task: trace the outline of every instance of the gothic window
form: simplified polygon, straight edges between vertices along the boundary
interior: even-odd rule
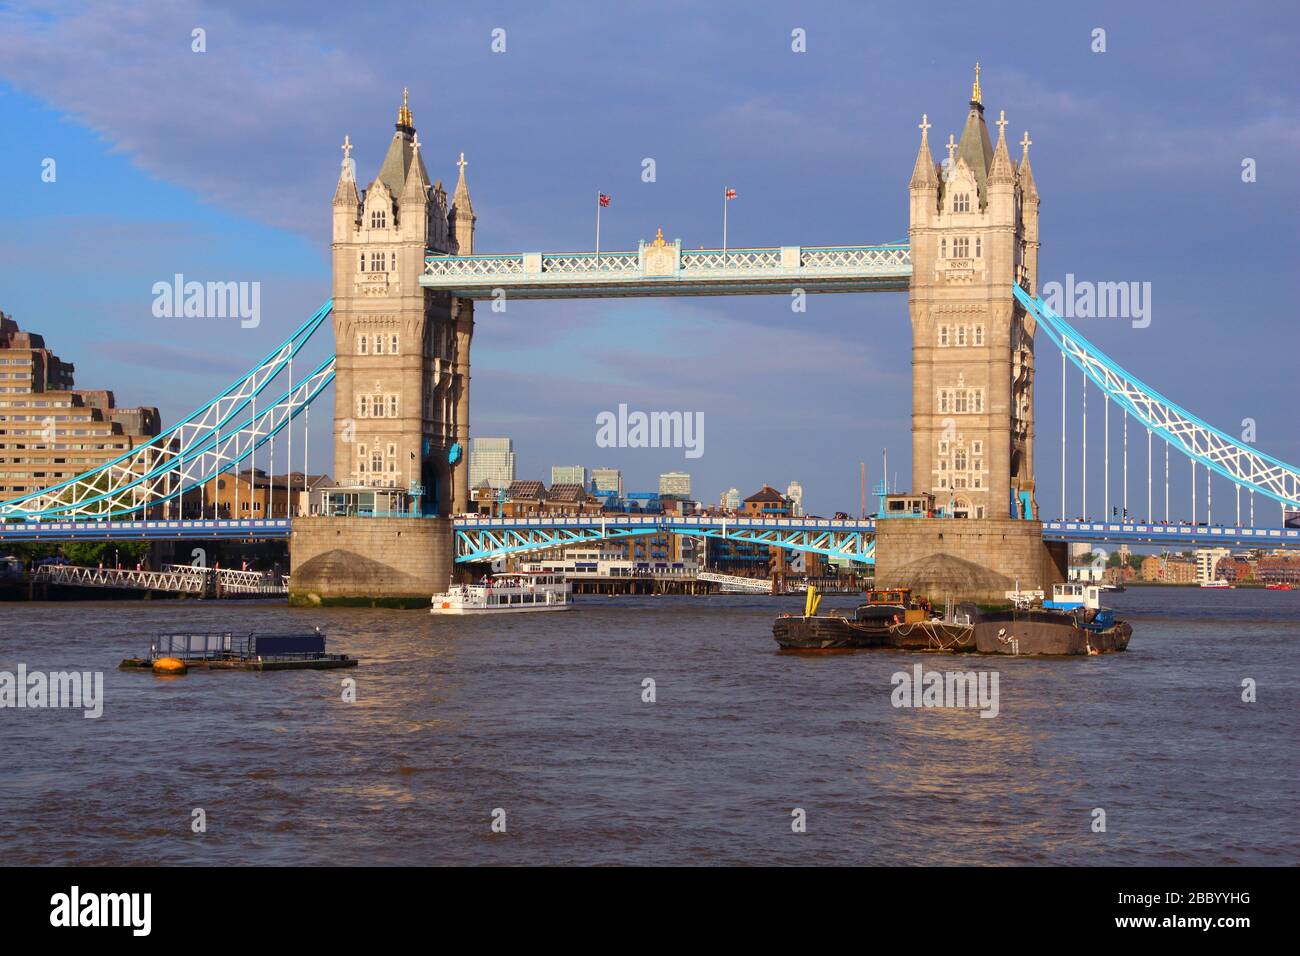
[[[360,258],[359,271],[363,272],[367,271],[366,266],[366,256],[365,252],[360,252]]]
[[[967,468],[967,458],[965,449],[957,449],[954,454],[954,460],[953,467],[955,471],[965,471]]]
[[[972,392],[972,411],[979,413],[983,412],[983,389],[974,389]]]
[[[942,259],[947,257],[947,242],[946,238],[941,239],[940,252],[940,258]]]
[[[968,403],[967,390],[963,389],[958,389],[954,391],[953,411],[959,414],[963,414],[967,412],[968,408]]]
[[[965,258],[969,257],[970,241],[968,237],[960,237],[954,238],[953,245],[953,254],[954,258]]]
[[[941,389],[939,393],[939,411],[942,413],[946,413],[950,410],[949,405],[949,390],[945,389]]]
[[[953,212],[970,212],[970,197],[968,193],[959,193],[954,195]]]
[[[964,326],[958,326],[956,329],[956,345],[960,347],[966,346],[967,342],[967,328]]]
[[[982,489],[982,476],[978,474],[973,476],[971,483],[972,488],[977,489]]]
[[[358,417],[363,418],[369,417],[370,405],[369,396],[363,395],[358,396]]]
[[[980,258],[982,255],[982,241],[980,237],[975,237],[975,252],[974,254],[976,258]]]
[[[373,413],[374,417],[384,417],[384,407],[383,398],[380,394],[373,397]]]
[[[938,447],[939,454],[942,456],[946,456],[949,451],[949,443],[946,441],[940,441]]]
[[[390,354],[399,354],[399,338],[398,334],[394,333],[390,335],[389,348]]]
[[[976,440],[972,442],[972,454],[977,456],[982,454],[983,450],[982,445],[982,440]]]
[[[394,418],[398,416],[398,396],[394,394],[387,396],[388,416]]]
[[[367,450],[367,446],[364,444],[358,444],[357,448],[358,462],[358,471],[363,474],[366,470]]]
[[[371,217],[371,229],[381,229],[386,228],[386,212],[383,210],[373,210]]]
[[[390,461],[390,465],[396,457],[396,443],[387,443],[387,457]]]
[[[357,354],[362,355],[367,355],[369,347],[369,337],[365,333],[358,336]]]
[[[376,334],[374,340],[374,354],[379,355],[384,354],[385,342],[385,337],[381,334]]]
[[[370,272],[386,272],[386,253],[382,252],[372,252],[370,258]]]
[[[982,324],[974,326],[973,332],[973,345],[978,346],[984,346],[984,328]]]
[[[374,473],[379,473],[384,470],[382,453],[378,450],[375,450],[371,456],[371,471]]]
[[[940,325],[938,332],[938,345],[941,347],[947,347],[949,344],[949,327],[946,325]]]

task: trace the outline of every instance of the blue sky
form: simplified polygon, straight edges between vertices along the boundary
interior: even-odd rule
[[[907,235],[907,188],[924,111],[936,144],[960,130],[976,59],[991,120],[1004,108],[1015,140],[1028,128],[1042,205],[1040,283],[1064,278],[1152,283],[1152,325],[1142,330],[1118,320],[1079,320],[1080,330],[1142,379],[1235,436],[1244,417],[1256,419],[1259,448],[1287,461],[1300,461],[1295,364],[1297,160],[1297,15],[1292,4],[1180,4],[1177,18],[1155,5],[1096,3],[1069,9],[1043,4],[417,4],[0,4],[1,307],[75,363],[79,387],[113,387],[121,404],[158,404],[169,423],[207,400],[327,298],[329,208],[343,134],[350,135],[363,182],[375,175],[406,85],[431,176],[451,184],[463,149],[478,222],[478,252],[591,248],[595,190],[615,197],[602,223],[603,248],[630,248],[659,229],[691,246],[720,244],[720,188],[732,185],[731,245],[875,243]],[[633,488],[652,487],[659,471],[690,470],[698,497],[799,479],[813,511],[856,510],[858,461],[877,479],[881,448],[907,484],[911,341],[904,294],[814,297],[799,316],[783,297],[512,304],[506,314],[481,313],[474,344],[473,433],[515,437],[521,476],[548,479],[551,463],[621,466]],[[678,450],[596,448],[595,415],[618,406],[705,412],[705,457],[687,461]],[[153,317],[151,286],[180,272],[190,278],[261,281],[263,323]],[[1046,516],[1058,513],[1059,361],[1045,338],[1039,342],[1039,495]],[[328,468],[326,415],[313,415],[314,467]],[[207,30],[207,53],[190,52],[193,28]],[[656,159],[657,183],[640,181],[642,158]],[[1256,159],[1258,182],[1241,182],[1242,158]],[[807,31],[807,53],[790,52],[792,29]],[[492,29],[506,30],[506,53],[490,52]],[[41,182],[43,158],[57,160],[57,182]],[[1107,52],[1090,52],[1095,27],[1106,29]],[[1145,476],[1145,453],[1129,467]]]

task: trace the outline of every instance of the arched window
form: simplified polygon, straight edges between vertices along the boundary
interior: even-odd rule
[[[959,193],[954,195],[953,208],[953,212],[970,212],[970,195],[967,193]]]
[[[960,347],[966,346],[967,342],[967,327],[963,326],[958,326],[956,329],[956,345]]]
[[[945,325],[940,325],[938,332],[938,345],[941,347],[947,347],[949,344],[949,326]]]
[[[398,415],[398,397],[395,393],[387,396],[388,413],[388,417],[396,418]]]
[[[984,328],[982,324],[975,326],[973,330],[973,344],[976,346],[984,346]]]
[[[365,334],[358,335],[358,348],[357,350],[359,355],[367,355],[369,347],[369,337]]]
[[[384,354],[385,342],[385,337],[381,334],[376,334],[374,342],[374,354],[379,355]]]
[[[975,249],[974,256],[979,259],[982,255],[982,242],[980,237],[975,237]]]
[[[365,418],[369,417],[370,411],[370,401],[369,396],[365,395],[358,396],[358,417]]]
[[[386,212],[383,210],[373,210],[371,218],[371,229],[381,229],[386,228]]]

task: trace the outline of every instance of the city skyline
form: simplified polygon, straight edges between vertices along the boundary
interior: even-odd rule
[[[960,129],[972,63],[982,61],[986,103],[1031,137],[1043,201],[1042,282],[1151,282],[1151,323],[1079,319],[1079,329],[1173,399],[1193,405],[1207,356],[1223,356],[1237,373],[1204,412],[1212,423],[1236,435],[1250,419],[1260,448],[1285,461],[1300,458],[1300,439],[1287,415],[1296,395],[1283,350],[1266,346],[1286,334],[1274,304],[1288,292],[1284,210],[1295,208],[1297,184],[1280,172],[1300,141],[1284,56],[1239,56],[1244,45],[1284,51],[1294,39],[1286,22],[1266,33],[1207,4],[1184,10],[1189,29],[1216,35],[1217,58],[1198,47],[1160,46],[1159,66],[1144,54],[1160,43],[1163,19],[1153,12],[1103,4],[1093,15],[1110,37],[1106,53],[1090,50],[1091,22],[1040,10],[1018,18],[997,35],[980,28],[978,12],[957,13],[918,66],[890,38],[916,29],[918,13],[879,25],[862,13],[814,5],[790,25],[781,14],[748,10],[692,37],[598,14],[561,38],[523,6],[501,17],[510,35],[506,54],[489,50],[493,14],[469,14],[441,37],[449,69],[474,72],[473,89],[447,92],[433,69],[398,55],[344,91],[319,78],[324,66],[301,58],[302,36],[325,46],[363,22],[349,10],[303,25],[247,10],[204,10],[207,51],[190,50],[191,12],[131,17],[111,4],[88,10],[0,13],[0,109],[22,145],[0,158],[11,191],[14,230],[5,240],[3,308],[25,328],[42,329],[79,368],[79,384],[138,382],[117,395],[123,405],[158,405],[167,424],[198,406],[323,299],[328,287],[328,203],[345,133],[364,181],[375,174],[402,88],[407,87],[432,178],[451,184],[464,149],[485,251],[590,248],[593,191],[609,193],[601,245],[624,249],[662,229],[689,247],[720,243],[722,181],[739,188],[729,212],[732,244],[822,243],[899,240],[906,230],[906,187],[922,113],[929,114],[935,147]],[[703,412],[712,441],[691,471],[699,487],[756,486],[813,453],[808,511],[856,510],[860,461],[877,482],[882,448],[900,475],[908,475],[907,306],[902,296],[816,296],[798,316],[780,299],[515,303],[503,314],[479,313],[472,435],[548,431],[553,441],[521,459],[520,472],[543,475],[551,460],[592,459],[598,414],[620,405]],[[174,276],[262,283],[261,324],[156,318],[151,287]],[[589,97],[616,102],[633,77],[701,69],[712,98],[704,105],[668,84],[633,124],[610,109],[593,125]],[[115,36],[169,70],[167,89],[137,89],[119,59],[77,60],[80,36]],[[601,449],[604,463],[630,473],[662,473],[686,463],[680,449]],[[297,82],[245,56],[221,84],[232,97],[203,95],[240,44],[287,50]],[[1045,351],[1039,367],[1040,443],[1055,440],[1059,368]],[[523,126],[496,118],[529,114],[518,78],[538,70],[559,94]],[[1042,513],[1057,514],[1059,463],[1050,451],[1036,459]],[[572,48],[609,73],[609,89],[591,91],[563,61]],[[764,381],[786,375],[839,383],[834,390],[769,391]],[[327,471],[327,414],[314,419],[312,471]],[[807,31],[807,53],[790,52],[791,26]],[[1257,181],[1242,182],[1242,159],[1257,163]],[[643,159],[656,160],[656,182],[642,182]],[[45,158],[56,160],[56,180],[41,181]],[[1175,494],[1186,495],[1186,474],[1174,473]],[[1213,260],[1217,277],[1186,264]],[[1023,57],[1029,47],[1040,53],[1032,73]],[[238,149],[223,131],[242,129]],[[518,163],[521,142],[537,148]]]

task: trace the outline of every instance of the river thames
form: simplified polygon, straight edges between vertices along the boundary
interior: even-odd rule
[[[103,716],[86,720],[79,710],[0,709],[4,764],[0,780],[0,848],[8,864],[981,864],[1295,864],[1299,858],[1300,592],[1134,588],[1109,600],[1135,627],[1129,653],[1092,658],[1020,659],[865,651],[828,657],[776,654],[770,626],[776,613],[801,611],[801,597],[581,598],[573,612],[458,619],[392,610],[298,610],[275,603],[116,602],[0,604],[0,671],[104,671]],[[328,633],[330,651],[360,657],[356,670],[191,674],[167,679],[115,669],[164,630],[290,632],[317,625]],[[999,713],[987,720],[975,709],[895,709],[890,676],[919,662],[928,669],[999,672]],[[1256,681],[1258,701],[1242,702],[1242,681]],[[194,809],[206,813],[206,833],[191,832]],[[356,680],[356,702],[343,701],[342,681]],[[792,830],[796,808],[806,814],[806,833]],[[1097,808],[1105,810],[1106,832],[1093,832]],[[505,833],[491,829],[496,809],[504,810]],[[642,701],[645,680],[654,680],[655,702]],[[828,598],[824,606],[851,607],[853,598]]]

